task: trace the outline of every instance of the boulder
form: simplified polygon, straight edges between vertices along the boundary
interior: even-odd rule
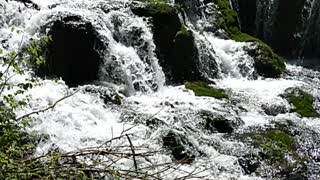
[[[240,166],[246,174],[256,174],[267,179],[308,179],[314,172],[318,172],[320,167],[316,165],[317,163],[315,153],[319,149],[320,145],[316,139],[318,138],[318,134],[313,130],[305,125],[288,120],[271,123],[265,127],[257,126],[252,126],[244,129],[240,132],[232,135],[237,139],[245,144],[248,148],[244,154],[240,155],[238,162]],[[320,178],[316,174],[315,179]]]
[[[203,125],[204,129],[205,129],[211,133],[217,133],[215,132],[224,133],[231,133],[235,130],[241,125],[243,124],[243,121],[240,119],[239,118],[229,119],[222,115],[213,113],[209,111],[200,111],[199,114],[200,118],[204,120],[203,123]]]
[[[67,16],[53,22],[49,26],[48,36],[51,36],[52,40],[48,47],[48,51],[46,60],[46,64],[50,75],[54,75],[60,77],[70,86],[76,86],[97,79],[97,75],[102,57],[99,52],[100,51],[106,48],[99,38],[97,32],[91,23],[86,22],[79,17],[70,15],[72,16]]]
[[[291,104],[295,107],[294,111],[304,117],[320,117],[320,115],[314,107],[313,105],[315,100],[315,98],[310,94],[298,88],[289,88],[287,89],[286,89],[284,94],[280,95],[284,98]]]
[[[202,74],[200,72],[198,66],[198,53],[197,48],[194,41],[194,37],[191,31],[188,31],[181,23],[176,9],[168,4],[162,3],[149,3],[136,4],[132,4],[131,7],[132,12],[138,16],[151,17],[153,26],[154,41],[156,45],[156,53],[159,59],[160,64],[165,72],[167,79],[169,83],[182,83],[186,81],[203,80]]]
[[[283,58],[282,58],[273,52],[271,48],[262,42],[258,40],[254,42],[253,42],[251,47],[247,49],[246,49],[248,53],[254,60],[254,67],[257,73],[262,76],[265,77],[272,78],[276,78],[280,77],[282,73],[286,70],[286,67]]]

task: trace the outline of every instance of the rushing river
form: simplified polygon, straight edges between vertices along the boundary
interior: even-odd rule
[[[61,80],[41,80],[42,85],[34,88],[28,92],[32,97],[31,106],[17,111],[18,116],[49,106],[61,98],[79,89],[74,95],[60,102],[52,109],[34,116],[34,121],[30,129],[49,136],[49,140],[39,144],[37,148],[37,154],[42,154],[55,149],[67,152],[89,147],[95,147],[112,138],[120,135],[125,129],[127,134],[134,134],[131,138],[133,145],[159,151],[150,157],[151,161],[162,163],[173,161],[172,156],[162,147],[162,138],[171,131],[185,138],[188,144],[185,148],[196,156],[193,163],[180,165],[181,171],[177,171],[170,175],[163,175],[162,179],[170,179],[182,176],[195,169],[199,170],[199,176],[203,176],[207,179],[214,179],[218,180],[227,179],[265,179],[258,176],[245,174],[238,162],[238,157],[249,150],[246,144],[234,138],[228,138],[222,133],[209,133],[199,128],[198,113],[204,111],[221,116],[235,122],[241,121],[240,126],[234,133],[241,132],[252,127],[263,127],[273,122],[281,121],[289,119],[303,127],[310,128],[319,135],[320,131],[320,118],[305,118],[288,110],[292,107],[281,95],[287,89],[291,87],[299,87],[315,97],[315,109],[320,110],[319,82],[320,73],[315,71],[291,64],[287,64],[287,70],[281,77],[276,79],[256,77],[253,67],[253,60],[243,49],[251,45],[248,43],[241,43],[230,40],[223,40],[211,33],[201,31],[192,23],[187,20],[187,24],[194,34],[198,46],[205,45],[207,51],[199,51],[200,55],[211,54],[218,65],[218,78],[209,77],[216,83],[214,86],[225,89],[230,99],[219,99],[195,96],[193,92],[187,89],[182,85],[167,85],[164,73],[157,59],[151,26],[144,19],[133,14],[129,8],[130,0],[98,0],[94,1],[82,0],[34,0],[40,10],[26,7],[24,4],[14,1],[5,2],[0,0],[0,46],[4,55],[21,47],[21,43],[26,45],[31,39],[38,39],[42,36],[41,31],[42,26],[60,16],[67,14],[79,15],[94,25],[103,41],[108,41],[108,51],[99,70],[99,79],[91,84],[84,85],[74,88],[70,88]],[[121,105],[105,103],[98,92],[109,93],[113,91],[123,92]],[[125,40],[136,41],[128,36],[137,28],[141,30],[140,40],[146,43],[146,47],[133,46],[134,43],[125,43]],[[264,106],[275,106],[283,108],[284,112],[274,116],[266,114]],[[104,70],[104,66],[112,66],[118,80],[110,78],[110,74]],[[12,83],[22,82],[30,74],[12,77]],[[132,161],[128,160],[123,162],[118,162],[117,166],[125,168],[132,166]],[[116,146],[130,143],[125,140],[119,140],[112,145]],[[156,119],[157,123],[152,126],[145,124],[151,119]],[[119,20],[123,23],[118,28],[114,23],[114,18]],[[319,179],[320,175],[315,172],[311,179]],[[143,90],[138,90],[134,87],[137,82]],[[124,39],[123,41],[114,39],[115,35]],[[205,73],[210,74],[210,69],[204,69]],[[206,61],[201,61],[203,67],[206,67]],[[319,170],[319,162],[313,165]],[[148,61],[141,56],[148,56]],[[87,89],[95,89],[91,93]]]

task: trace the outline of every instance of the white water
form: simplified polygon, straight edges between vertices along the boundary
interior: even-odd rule
[[[289,87],[301,87],[314,95],[317,99],[316,106],[319,110],[319,73],[292,65],[288,65],[289,74],[280,79],[269,79],[247,80],[253,74],[252,59],[242,49],[247,43],[239,43],[229,40],[221,40],[209,33],[198,34],[198,38],[202,38],[212,47],[219,66],[219,75],[223,78],[216,80],[217,86],[227,90],[230,100],[221,100],[205,97],[197,97],[183,86],[164,86],[164,74],[158,64],[154,51],[155,46],[152,40],[152,35],[149,25],[139,17],[134,16],[126,5],[129,1],[122,0],[116,1],[60,1],[35,1],[41,7],[40,11],[25,8],[23,4],[15,2],[6,3],[0,0],[0,40],[6,40],[0,47],[6,54],[19,48],[21,41],[27,44],[29,37],[39,38],[39,27],[47,23],[50,19],[62,14],[69,13],[80,15],[93,24],[99,32],[109,43],[109,54],[105,54],[105,64],[101,67],[99,84],[114,83],[116,89],[125,90],[130,97],[124,97],[122,106],[105,104],[97,93],[87,93],[83,90],[89,86],[95,88],[108,90],[108,87],[90,85],[78,87],[80,91],[69,98],[62,101],[53,109],[35,116],[34,124],[30,129],[50,136],[49,141],[38,145],[37,154],[41,154],[58,147],[61,151],[72,151],[87,147],[97,146],[113,137],[119,136],[124,129],[134,127],[126,133],[133,133],[132,141],[135,146],[145,146],[152,150],[162,149],[162,138],[170,129],[185,137],[194,147],[189,147],[191,151],[203,152],[206,156],[197,156],[195,162],[190,165],[181,165],[181,169],[187,172],[178,171],[171,175],[163,176],[164,180],[182,176],[196,168],[206,171],[199,173],[208,179],[244,179],[262,179],[258,177],[244,175],[235,155],[246,151],[246,147],[240,142],[232,142],[225,139],[221,133],[208,133],[198,128],[197,113],[204,110],[221,115],[231,120],[241,119],[246,127],[267,124],[274,120],[293,119],[320,131],[320,119],[301,118],[296,113],[289,113],[272,116],[266,115],[261,106],[266,105],[278,105],[290,108],[289,103],[279,96]],[[66,86],[63,81],[43,80],[42,85],[29,91],[33,98],[30,109],[21,109],[17,112],[18,116],[52,105],[57,100],[74,91]],[[129,34],[132,27],[139,27],[143,32],[142,40],[148,43],[148,50],[145,55],[152,61],[151,65],[147,64],[139,55],[140,47],[133,47],[121,41],[117,42],[113,39],[114,27],[112,18],[119,18],[122,22],[119,35]],[[157,153],[149,159],[155,162],[163,163],[172,161],[169,153]],[[119,74],[121,81],[117,82],[104,71],[104,67],[110,65],[114,68],[114,73]],[[151,116],[161,121],[162,125],[151,129],[144,124]],[[133,81],[139,82],[146,89],[140,92],[134,90]],[[147,80],[150,80],[159,87],[159,91],[154,92]],[[122,167],[130,168],[133,162],[128,161],[117,164]],[[11,83],[22,81],[26,77],[16,76]],[[248,71],[241,72],[240,66],[246,66]],[[121,144],[128,144],[128,141],[119,141],[115,146]],[[48,9],[52,4],[58,4],[54,9]],[[111,61],[111,56],[115,56],[117,60]],[[107,13],[102,9],[113,9]],[[146,67],[150,68],[146,72]]]

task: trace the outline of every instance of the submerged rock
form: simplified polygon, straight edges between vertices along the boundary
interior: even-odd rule
[[[52,43],[49,43],[46,63],[49,71],[49,75],[55,75],[60,77],[70,86],[76,86],[97,79],[97,75],[102,57],[98,52],[105,49],[104,45],[99,38],[98,34],[92,24],[81,19],[79,16],[67,16],[53,22],[49,27],[49,31],[48,35],[52,37]]]
[[[263,104],[261,107],[267,115],[276,116],[280,114],[282,114],[286,113],[290,111],[284,104]]]
[[[195,159],[195,155],[184,147],[188,145],[187,139],[182,136],[178,134],[173,131],[170,131],[162,138],[163,142],[163,146],[171,151],[172,156],[181,163],[193,163],[191,162]]]
[[[211,133],[219,132],[220,133],[231,133],[235,130],[241,125],[243,124],[243,121],[240,119],[239,118],[229,119],[219,114],[215,114],[209,111],[200,111],[199,114],[200,118],[204,120],[203,124],[204,128],[205,129]]]

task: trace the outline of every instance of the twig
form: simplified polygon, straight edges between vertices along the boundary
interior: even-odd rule
[[[135,153],[133,145],[131,140],[129,136],[126,134],[126,136],[130,144],[131,149],[132,153],[133,161],[134,161],[135,171],[138,172],[137,169],[138,171],[137,163],[135,157]]]
[[[47,111],[47,110],[52,109],[60,102],[72,96],[81,90],[79,90],[75,91],[75,92],[63,97],[64,98],[62,98],[58,100],[53,104],[50,106],[46,107],[46,108],[35,111],[32,112],[21,116],[22,117],[18,117],[16,120],[18,121],[25,118],[30,116],[34,114],[36,114]]]

